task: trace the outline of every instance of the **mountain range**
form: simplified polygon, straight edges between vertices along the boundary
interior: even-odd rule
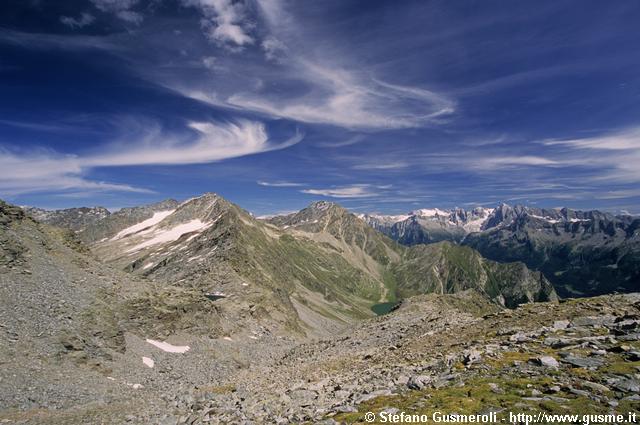
[[[21,410],[37,406],[75,412],[71,423],[92,422],[77,405],[89,406],[96,397],[103,403],[126,403],[120,396],[136,390],[146,406],[165,405],[178,380],[201,389],[213,382],[254,382],[259,364],[271,373],[304,351],[309,341],[321,341],[312,350],[318,361],[328,361],[319,347],[359,334],[363,323],[381,323],[376,338],[391,332],[405,333],[407,323],[422,323],[420,308],[438,312],[438,320],[471,320],[466,313],[483,315],[512,308],[520,316],[523,306],[537,301],[557,306],[559,295],[638,290],[638,219],[627,216],[616,217],[595,211],[547,210],[501,205],[494,209],[420,210],[401,217],[357,215],[332,202],[318,201],[295,213],[260,219],[216,194],[210,193],[181,202],[173,200],[111,212],[101,207],[49,211],[17,207],[0,201],[0,323],[8,350],[0,350],[0,364],[11,363],[13,367],[0,372],[0,404]],[[116,412],[109,410],[110,421],[127,422],[118,414],[135,410],[135,406],[125,406]],[[298,402],[282,398],[284,412]],[[52,423],[55,414],[33,417]],[[400,314],[378,317],[399,308]],[[364,336],[367,347],[372,336]],[[326,365],[326,372],[338,365]],[[242,403],[232,397],[228,403]]]
[[[315,334],[373,315],[371,308],[377,305],[393,305],[400,299],[423,293],[453,293],[473,288],[500,305],[514,307],[523,302],[557,299],[549,282],[538,273],[532,272],[522,264],[499,264],[483,258],[472,249],[447,242],[439,243],[428,248],[402,246],[369,226],[360,218],[334,203],[319,201],[294,214],[261,220],[215,194],[210,193],[180,203],[170,200],[140,207],[122,209],[112,214],[99,207],[52,211],[26,210],[44,222],[71,229],[79,239],[87,243],[98,257],[116,269],[157,281],[166,282],[167,288],[181,287],[181,298],[192,296],[191,302],[204,299],[203,294],[218,294],[216,304],[234,324],[242,323],[242,317],[259,317],[259,327],[271,321],[280,332],[294,331]]]
[[[640,217],[626,215],[615,215],[598,211],[577,211],[566,208],[558,209],[542,209],[516,205],[501,204],[495,209],[476,208],[467,212],[460,208],[446,211],[436,209],[415,211],[403,216],[361,215],[363,219],[373,227],[402,244],[411,245],[436,242],[446,240],[474,248],[486,258],[501,262],[523,261],[530,269],[541,271],[562,297],[591,296],[615,292],[632,292],[640,289]]]

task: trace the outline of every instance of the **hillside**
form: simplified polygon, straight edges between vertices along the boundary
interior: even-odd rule
[[[542,272],[561,296],[568,297],[600,295],[615,292],[633,292],[640,289],[640,218],[627,215],[616,216],[595,210],[587,211],[577,211],[566,208],[546,209],[502,204],[493,209],[477,208],[467,211],[459,208],[451,210],[423,209],[399,216],[371,215],[365,214],[361,216],[370,226],[382,232],[403,245],[431,244],[440,241],[450,241],[474,248],[484,257],[499,262],[524,262],[530,269]]]
[[[297,213],[282,217],[276,217],[269,220],[291,234],[328,244],[338,250],[354,264],[377,275],[386,289],[384,301],[392,301],[414,295],[429,293],[452,293],[470,289],[474,289],[500,305],[514,307],[523,302],[557,300],[556,294],[545,278],[528,270],[522,263],[502,264],[483,259],[476,251],[449,243],[441,243],[425,247],[421,245],[408,248],[400,245],[373,229],[362,219],[335,204],[322,201],[311,205]]]
[[[255,325],[283,335],[324,333],[373,314],[369,307],[382,297],[383,287],[373,274],[349,262],[340,252],[302,237],[296,238],[271,225],[259,221],[237,206],[214,194],[206,194],[178,205],[175,210],[146,227],[135,225],[94,244],[93,248],[98,256],[116,267],[158,282],[164,282],[166,286],[187,289],[195,298],[204,300],[208,294],[216,300],[210,302],[223,311],[229,319],[227,333],[249,332],[250,326],[245,326],[247,320],[254,321]]]
[[[261,221],[215,194],[208,194],[176,204],[174,209],[151,212],[125,227],[115,226],[88,248],[69,230],[38,223],[16,207],[0,203],[1,275],[0,322],[4,337],[0,360],[13,366],[0,372],[0,419],[29,423],[207,423],[214,419],[224,422],[291,423],[339,420],[358,423],[365,409],[379,412],[388,401],[417,411],[433,408],[423,400],[453,396],[463,387],[494,403],[511,403],[519,392],[535,390],[547,395],[529,400],[526,408],[581,403],[590,396],[597,412],[614,402],[626,410],[638,407],[630,396],[635,385],[626,372],[636,365],[638,298],[620,296],[560,303],[546,278],[521,263],[501,264],[486,259],[473,249],[448,242],[404,248],[337,204],[318,202],[293,215]],[[400,308],[384,316],[374,317],[371,306],[402,298]],[[538,364],[542,356],[554,357],[554,386],[548,382],[549,369]],[[588,380],[573,369],[585,359],[593,364]],[[585,358],[580,341],[596,344],[598,353]],[[485,394],[488,378],[503,392]],[[511,358],[528,360],[525,366],[511,365]],[[465,412],[476,404],[462,404]],[[600,386],[609,388],[603,397]]]
[[[640,290],[640,218],[629,216],[615,216],[597,211],[543,210],[517,206],[501,205],[487,222],[485,231],[470,234],[464,239],[463,244],[472,247],[488,258],[498,261],[522,261],[530,268],[541,271],[552,283],[561,296],[591,296],[615,292],[632,292]]]

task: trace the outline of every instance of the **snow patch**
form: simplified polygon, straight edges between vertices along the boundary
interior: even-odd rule
[[[184,234],[194,232],[201,232],[212,225],[214,223],[204,223],[197,218],[186,223],[183,223],[169,229],[161,229],[160,231],[156,231],[152,238],[133,247],[126,251],[128,253],[155,245],[174,241],[178,239]]]
[[[150,368],[153,368],[155,364],[154,360],[152,358],[146,357],[142,357],[142,360],[144,364]]]
[[[414,211],[413,211],[411,215],[415,215],[421,217],[447,216],[450,215],[450,211],[444,211],[436,208],[434,209],[421,209]]]
[[[154,263],[148,263],[150,264],[146,264],[142,269],[143,270],[149,269],[149,268],[153,267]]]
[[[173,353],[184,353],[190,350],[190,346],[175,346],[166,342],[159,341],[150,339],[146,339],[146,342],[166,352]]]
[[[174,212],[176,210],[168,210],[154,213],[152,217],[139,223],[129,227],[121,231],[110,240],[117,240],[129,235],[133,234],[157,224],[165,218]]]
[[[554,224],[558,223],[562,220],[554,219],[549,217],[545,217],[532,214],[528,214],[532,217],[533,217],[537,219],[543,220],[549,223]]]

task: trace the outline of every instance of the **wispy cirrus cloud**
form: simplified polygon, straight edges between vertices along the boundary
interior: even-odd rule
[[[189,131],[182,134],[168,134],[158,125],[147,124],[144,128],[135,129],[127,136],[96,151],[73,155],[63,155],[50,150],[23,152],[11,151],[5,148],[0,150],[0,167],[4,171],[0,177],[0,193],[12,195],[30,192],[80,190],[149,192],[149,189],[105,182],[95,182],[88,175],[91,170],[104,167],[158,165],[178,165],[207,163],[286,148],[299,142],[304,136],[297,132],[285,141],[277,143],[270,140],[264,123],[242,120],[227,123],[193,122],[188,123]]]
[[[245,45],[259,44],[264,54],[262,64],[247,52],[247,57],[240,59],[226,58],[231,62],[243,64],[242,72],[234,76],[233,81],[213,80],[209,78],[189,81],[164,77],[163,84],[189,97],[220,107],[261,114],[271,117],[288,119],[310,124],[323,124],[352,129],[382,130],[386,129],[415,128],[437,124],[456,111],[456,102],[448,96],[422,87],[393,84],[373,73],[374,65],[357,59],[357,55],[348,55],[319,43],[301,27],[281,1],[259,1],[256,7],[249,7],[242,1],[234,2],[232,8],[227,0],[182,0],[186,4],[199,7],[208,26],[207,35],[213,43],[230,45],[240,52]],[[263,83],[256,87],[252,84],[238,84],[239,78],[253,79],[259,78]],[[292,90],[273,89],[282,85],[296,88]],[[228,35],[217,34],[226,28],[230,31]],[[253,31],[253,22],[257,22],[262,25]],[[277,72],[272,68],[275,62],[278,67]],[[223,25],[221,19],[232,24]],[[247,16],[250,9],[253,17]]]
[[[81,35],[77,34],[73,36],[55,34],[18,31],[0,28],[0,42],[17,46],[22,48],[37,49],[58,49],[63,51],[92,50],[94,49],[113,52],[126,50],[125,46],[118,42],[117,37],[112,38],[103,36]]]
[[[361,142],[361,141],[365,140],[365,136],[361,134],[357,134],[350,137],[345,140],[341,141],[331,142],[323,142],[317,145],[321,147],[331,148],[342,147],[354,145]]]
[[[361,163],[353,165],[351,168],[355,170],[399,170],[407,168],[411,165],[405,161],[382,161],[370,160],[368,161],[364,161]]]
[[[139,25],[144,19],[141,13],[132,10],[132,8],[138,4],[138,0],[90,0],[101,12],[112,13],[120,19],[129,23]]]
[[[292,182],[286,181],[278,181],[270,182],[262,180],[258,180],[256,183],[261,186],[270,187],[301,187],[306,185],[303,183]]]
[[[546,140],[540,143],[549,148],[553,148],[555,153],[561,160],[570,165],[577,166],[594,170],[590,179],[596,181],[615,181],[625,183],[640,183],[640,131],[640,127],[633,127],[625,129],[613,131],[600,135],[589,137],[569,139],[554,139]]]
[[[88,13],[84,12],[77,18],[67,16],[60,16],[60,22],[69,27],[74,29],[81,28],[85,27],[91,24],[95,21],[95,17]]]
[[[368,198],[375,197],[380,195],[379,191],[377,191],[375,186],[367,184],[354,184],[356,185],[342,186],[320,189],[306,189],[299,191],[306,194],[317,195],[336,198]]]
[[[370,129],[407,128],[425,126],[454,111],[454,102],[429,90],[393,85],[376,80],[361,72],[356,72],[343,68],[330,68],[320,64],[303,60],[297,60],[290,65],[298,79],[311,89],[303,96],[288,97],[264,95],[246,92],[233,94],[225,100],[230,106],[262,113],[271,116],[290,119],[306,123],[327,124],[354,129],[363,128]]]

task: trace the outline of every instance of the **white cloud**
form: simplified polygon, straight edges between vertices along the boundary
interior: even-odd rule
[[[348,139],[343,141],[333,142],[324,142],[319,144],[319,146],[324,147],[331,148],[348,146],[356,144],[364,140],[365,139],[364,135],[358,134],[354,136],[353,136]]]
[[[540,156],[526,155],[520,156],[491,156],[475,159],[471,158],[470,160],[473,166],[490,169],[495,167],[516,166],[556,166],[561,164],[558,161]]]
[[[265,53],[265,57],[269,60],[278,62],[281,61],[282,57],[287,51],[286,45],[279,40],[273,37],[269,37],[264,40],[261,44],[262,49]]]
[[[370,162],[360,163],[353,166],[350,168],[357,170],[395,170],[404,169],[410,166],[410,164],[406,162],[402,161],[387,161],[383,162],[369,161]]]
[[[82,12],[79,18],[75,18],[66,16],[61,16],[60,19],[61,23],[74,29],[78,28],[82,28],[89,25],[95,21],[95,17],[88,13]]]
[[[255,40],[247,31],[253,27],[247,24],[247,9],[241,1],[230,5],[228,0],[182,0],[186,4],[199,7],[213,31],[210,35],[214,41],[223,41],[236,47],[257,41],[257,34],[263,35],[260,44],[267,60],[279,63],[276,72],[272,64],[256,63],[249,54],[233,80],[215,81],[206,78],[196,81],[185,81],[175,77],[162,83],[185,95],[217,106],[260,113],[271,117],[282,118],[308,123],[325,124],[353,129],[375,129],[415,128],[437,124],[455,111],[455,102],[447,96],[423,88],[390,83],[372,74],[376,64],[366,63],[358,59],[359,55],[342,52],[343,46],[329,47],[329,42],[319,43],[276,1],[259,1],[256,9],[260,16],[254,20],[267,24],[255,32]],[[225,22],[234,22],[243,36],[220,38],[215,33],[219,26],[222,15]],[[256,77],[265,83],[257,88],[252,82]],[[282,84],[297,90],[274,90]],[[240,60],[226,58],[232,65],[239,66]]]
[[[235,123],[213,123],[193,122],[189,124],[191,136],[184,135],[180,137],[164,134],[158,126],[147,126],[143,134],[135,134],[136,139],[125,138],[99,151],[80,155],[62,155],[49,151],[42,151],[17,154],[6,150],[0,150],[0,167],[3,171],[0,177],[0,193],[13,195],[21,193],[58,190],[87,189],[98,191],[132,191],[145,192],[149,189],[136,188],[131,186],[93,181],[86,177],[90,170],[101,167],[155,165],[161,164],[176,165],[206,163],[285,148],[299,142],[304,135],[298,133],[282,143],[273,143],[268,137],[266,129],[262,123],[250,121],[239,121]]]
[[[366,198],[379,196],[378,194],[371,185],[364,184],[355,185],[329,188],[323,189],[306,189],[300,191],[303,193],[338,198]]]
[[[18,155],[0,150],[0,167],[4,171],[0,177],[0,192],[3,196],[34,192],[57,192],[85,190],[96,192],[112,191],[149,193],[153,191],[128,185],[87,180],[83,175],[84,171],[79,162],[79,158],[75,156],[61,156],[51,152],[36,152],[26,155]]]
[[[138,0],[90,0],[101,12],[112,13],[122,20],[131,23],[138,25],[143,21],[143,16],[139,13],[131,10],[138,2]]]
[[[640,127],[635,127],[598,136],[574,139],[556,140],[546,140],[541,143],[551,148],[561,149],[556,155],[562,157],[567,164],[591,168],[595,170],[589,180],[594,181],[615,181],[625,183],[635,183],[640,182],[640,133]]]
[[[246,18],[246,7],[243,2],[239,1],[225,0],[182,0],[183,4],[198,8],[204,17],[201,23],[206,34],[209,39],[223,46],[237,49],[254,43],[254,39],[249,33],[252,26]]]
[[[221,65],[220,64],[217,58],[212,56],[207,56],[209,57],[203,57],[202,59],[202,63],[204,67],[212,71],[217,72],[225,70],[225,67]]]
[[[272,97],[246,92],[232,95],[225,102],[232,106],[262,113],[272,116],[310,123],[329,124],[349,128],[363,128],[376,129],[420,127],[435,122],[454,111],[454,102],[433,92],[419,88],[388,84],[372,78],[364,74],[342,68],[325,66],[313,62],[298,59],[291,64],[293,77],[310,86],[306,94],[296,97]]]
[[[547,140],[542,143],[548,146],[566,146],[576,148],[602,150],[640,150],[640,128],[633,128],[627,130],[621,131],[606,135],[587,138],[560,140]]]
[[[272,187],[296,187],[305,186],[305,184],[301,183],[283,181],[269,182],[260,180],[256,182],[256,183],[261,186]]]

